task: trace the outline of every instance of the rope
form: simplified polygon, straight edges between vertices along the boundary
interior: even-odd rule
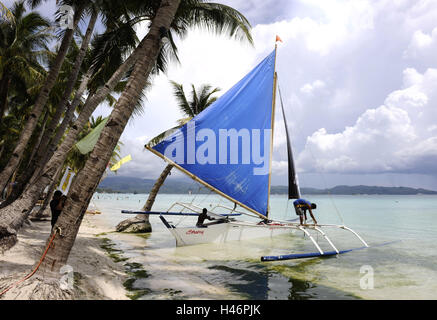
[[[285,220],[287,218],[288,214],[289,202],[290,202],[288,198],[285,212],[284,219]]]
[[[334,200],[332,197],[332,196],[331,192],[328,191],[329,200],[331,200],[332,205],[334,208],[337,215],[340,219],[341,222],[344,226],[344,221],[342,216],[340,212],[335,204]],[[328,190],[327,183],[326,185],[326,180],[324,175],[323,172],[320,172],[320,176],[321,174],[323,181],[324,186],[325,184],[325,190]],[[311,152],[311,148],[307,148],[310,150],[311,158],[312,156],[314,161],[315,159],[315,158],[312,151]]]
[[[0,297],[1,296],[19,284],[27,280],[33,276],[39,268],[42,263],[43,262],[50,247],[57,233],[60,228],[57,228],[50,239],[49,243],[46,248],[38,264],[34,270],[22,279],[16,282],[0,293]]]
[[[334,208],[336,213],[340,220],[343,225],[344,225],[344,220],[334,201],[330,192],[328,192],[329,197],[332,204]],[[326,180],[324,175],[323,172],[319,172],[319,173],[322,178],[325,188],[326,189],[328,189],[327,186]],[[308,144],[308,149],[313,160],[316,162],[316,159],[311,149]],[[278,87],[280,95],[281,102],[282,104],[282,96],[279,83],[279,79],[278,81]]]

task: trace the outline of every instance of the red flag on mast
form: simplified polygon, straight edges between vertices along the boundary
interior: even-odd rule
[[[276,42],[281,41],[279,42],[283,42],[281,38],[277,35],[276,36]]]

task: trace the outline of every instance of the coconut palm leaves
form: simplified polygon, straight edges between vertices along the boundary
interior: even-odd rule
[[[220,88],[216,88],[212,89],[212,86],[207,84],[203,85],[197,90],[193,84],[191,86],[191,99],[192,100],[188,101],[182,84],[177,83],[174,81],[170,81],[173,88],[173,93],[177,101],[178,106],[181,112],[191,119],[208,107],[217,100],[217,97],[213,97],[211,96],[220,91]]]
[[[197,91],[193,83],[191,86],[191,97],[187,98],[183,85],[171,80],[170,82],[173,88],[173,94],[176,99],[178,108],[185,117],[181,119],[177,120],[178,125],[170,129],[163,132],[151,140],[148,144],[149,147],[153,147],[184,125],[198,114],[215,102],[218,98],[212,96],[222,90],[218,87],[214,88],[208,84],[201,85]]]
[[[231,7],[222,4],[196,0],[182,0],[171,28],[181,37],[185,36],[190,28],[195,27],[201,28],[215,33],[218,35],[227,35],[241,41],[248,41],[253,44],[253,40],[250,31],[251,26],[248,20],[238,11]]]
[[[15,18],[12,12],[1,2],[0,3],[0,18],[8,21],[11,23],[15,23]]]
[[[23,83],[27,86],[31,86],[43,80],[45,76],[46,72],[41,64],[46,57],[49,50],[47,46],[52,37],[50,30],[51,23],[36,12],[32,12],[26,13],[24,2],[21,1],[14,4],[11,10],[11,14],[15,17],[13,24],[8,21],[0,21],[0,125],[4,115],[7,110],[8,98],[9,92],[15,88],[19,83]]]

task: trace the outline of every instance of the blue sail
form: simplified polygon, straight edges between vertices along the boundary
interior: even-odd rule
[[[165,159],[170,160],[192,176],[194,176],[201,182],[242,206],[263,216],[267,216],[268,206],[270,166],[270,154],[272,127],[272,103],[274,86],[275,50],[255,68],[214,103],[160,143],[152,147],[152,151]]]

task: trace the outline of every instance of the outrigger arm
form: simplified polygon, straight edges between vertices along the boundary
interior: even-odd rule
[[[307,230],[302,226],[298,226],[298,229],[304,232],[310,239],[316,247],[317,249],[320,253],[322,255],[324,254],[323,250],[322,250],[315,240]]]
[[[307,230],[308,227],[300,225],[294,225],[294,228],[300,230],[309,237],[319,252],[307,253],[302,253],[285,255],[275,256],[265,256],[261,257],[261,261],[274,261],[296,259],[308,258],[330,256],[337,255],[353,251],[362,249],[369,248],[369,245],[353,230],[343,225],[319,225],[309,226],[309,228],[315,230],[322,235],[334,250],[324,252],[320,247],[316,241]],[[332,242],[322,230],[321,227],[336,227],[345,230],[349,231],[355,235],[364,245],[363,247],[344,250],[338,250]]]
[[[331,246],[337,253],[338,255],[339,253],[339,251],[338,250],[327,236],[321,229],[316,226],[313,228],[320,233],[322,234],[322,235],[327,241]]]
[[[341,228],[348,231],[352,232],[365,246],[365,247],[369,247],[369,245],[363,240],[361,236],[359,236],[356,232],[349,228],[343,225],[344,226],[339,227]]]

